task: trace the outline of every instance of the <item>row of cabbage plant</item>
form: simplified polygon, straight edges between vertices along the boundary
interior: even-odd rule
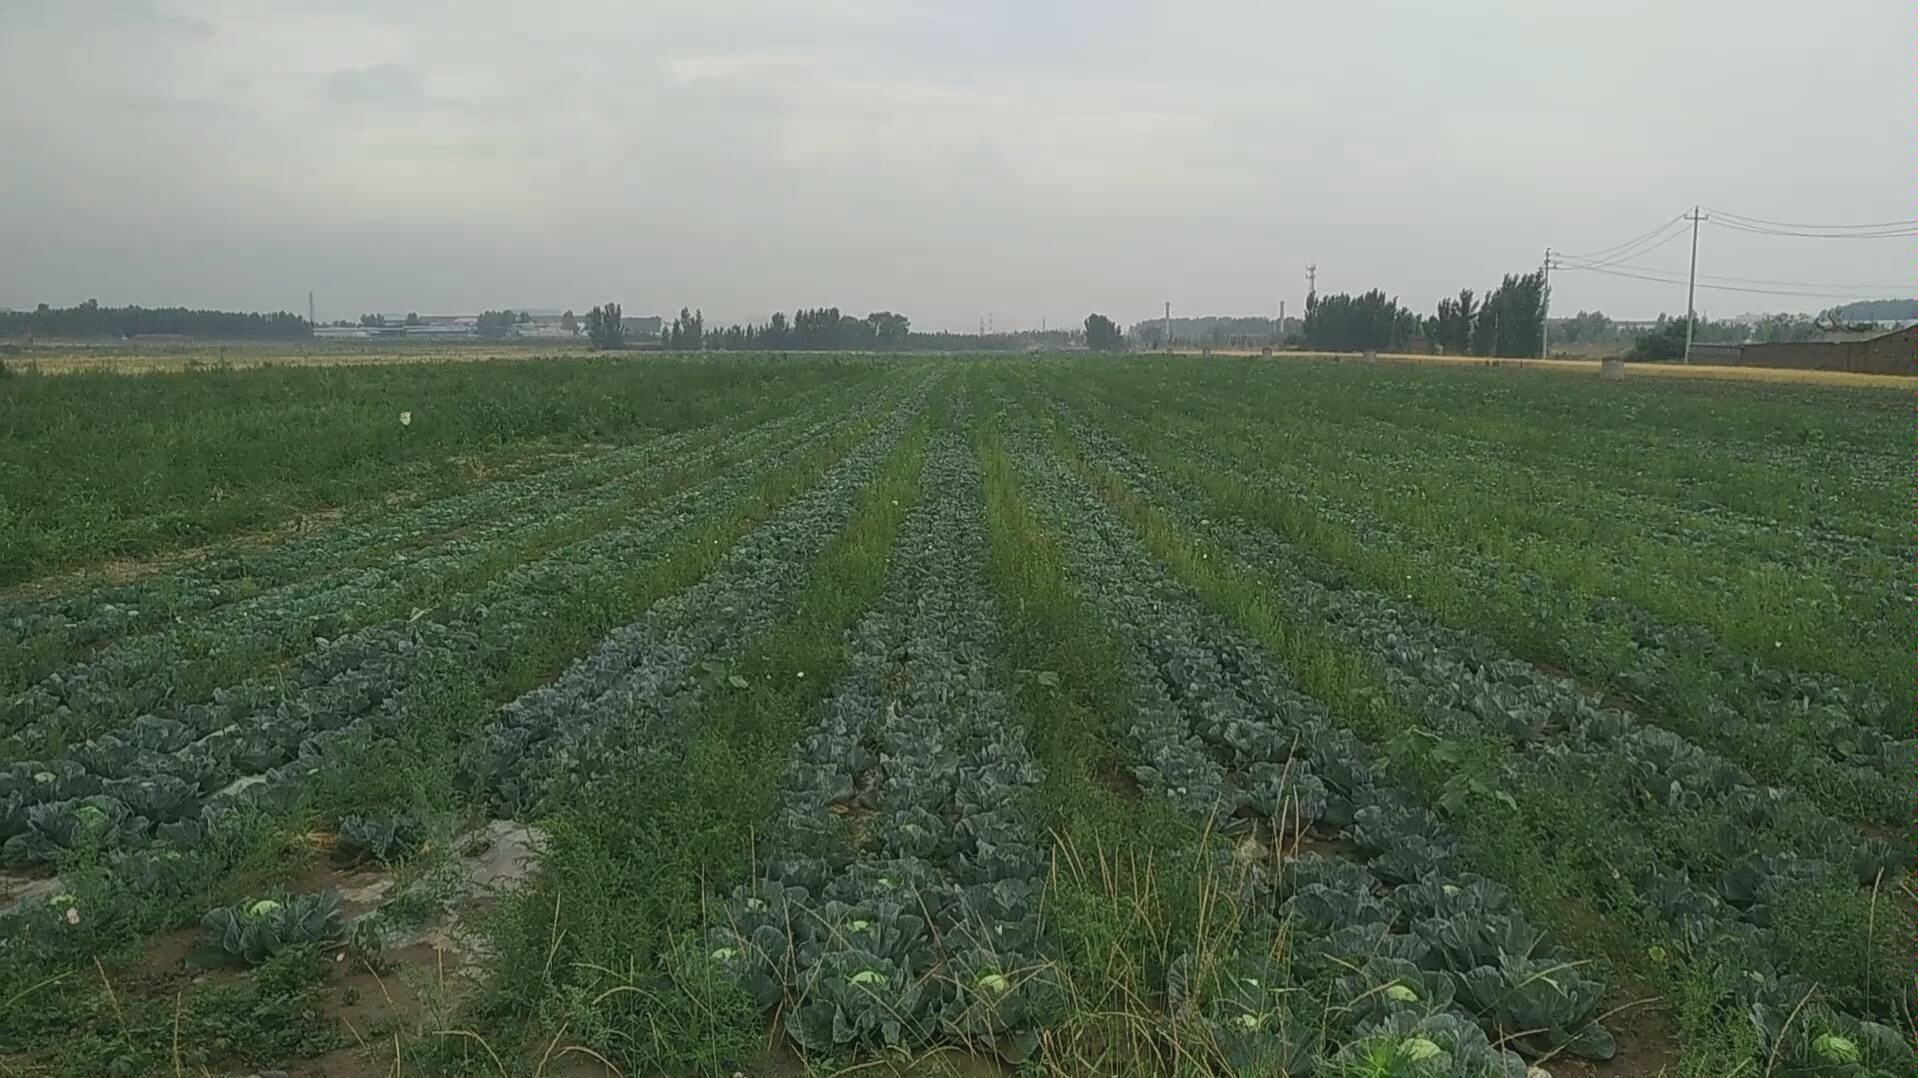
[[[0,720],[14,731],[4,744],[5,756],[43,755],[65,743],[121,729],[135,717],[182,697],[181,681],[192,667],[219,668],[227,656],[241,654],[297,655],[310,648],[321,648],[369,621],[384,619],[374,612],[407,613],[411,598],[426,602],[499,564],[502,551],[538,546],[539,537],[595,524],[627,499],[649,496],[674,475],[707,473],[819,438],[840,420],[826,416],[796,430],[782,424],[746,433],[734,441],[679,452],[592,487],[523,507],[487,524],[462,531],[426,548],[395,550],[376,563],[351,565],[166,625],[158,631],[119,640],[82,662],[53,671],[6,702]]]
[[[789,502],[778,514],[743,537],[701,582],[655,603],[641,617],[614,631],[554,680],[506,704],[462,757],[459,780],[470,793],[484,796],[502,816],[521,813],[581,791],[622,769],[631,723],[673,728],[696,709],[707,671],[716,668],[775,623],[807,581],[809,566],[850,522],[862,491],[873,481],[916,422],[922,408],[918,404],[886,412],[873,435],[845,457],[818,486]]]
[[[1266,422],[1267,401],[1217,398],[1219,386],[1188,378],[1147,417],[1108,380],[1074,387],[1160,429],[1182,425],[1303,495],[1405,523],[1453,548],[1500,549],[1509,561],[1543,564],[1597,535],[1608,541],[1560,565],[1581,579],[1603,566],[1650,606],[1683,621],[1698,603],[1717,604],[1695,588],[1699,578],[1726,574],[1747,586],[1770,580],[1800,599],[1851,611],[1861,618],[1895,615],[1909,600],[1910,580],[1902,569],[1909,543],[1886,499],[1900,484],[1864,476],[1888,463],[1881,447],[1819,448],[1808,455],[1775,439],[1701,441],[1695,431],[1634,429],[1631,439],[1619,440],[1598,431],[1565,431],[1556,451],[1539,451],[1553,424],[1510,425],[1470,406],[1460,412],[1431,411],[1429,401],[1409,396],[1380,409],[1353,398],[1331,401],[1300,400],[1279,423]],[[1486,499],[1479,492],[1489,475],[1524,496]],[[1434,517],[1406,510],[1435,498],[1451,510]],[[1775,660],[1769,638],[1746,644],[1762,662]],[[1674,460],[1712,469],[1710,477],[1686,475]],[[1831,478],[1814,486],[1780,480],[1801,474]],[[1656,580],[1667,572],[1683,577],[1675,590]],[[1253,378],[1252,393],[1270,392]]]
[[[1382,660],[1393,693],[1438,733],[1497,737],[1507,745],[1506,776],[1544,785],[1574,784],[1611,809],[1623,833],[1643,835],[1633,883],[1647,908],[1669,924],[1682,953],[1702,956],[1718,943],[1732,943],[1747,969],[1733,984],[1767,1051],[1812,1067],[1820,1065],[1815,1043],[1826,1034],[1858,1046],[1865,1064],[1890,1074],[1911,1059],[1910,1048],[1895,1030],[1871,1019],[1895,1019],[1899,1005],[1891,984],[1863,1016],[1813,1001],[1813,984],[1792,965],[1773,924],[1774,906],[1795,888],[1857,885],[1861,904],[1894,891],[1913,869],[1909,849],[1835,822],[1791,790],[1759,785],[1738,767],[1657,726],[1643,723],[1566,680],[1514,659],[1486,640],[1441,625],[1405,603],[1358,587],[1327,587],[1300,570],[1301,554],[1265,529],[1203,516],[1204,495],[1149,469],[1103,433],[1081,428],[1077,434],[1090,453],[1129,486],[1255,567],[1288,605],[1308,613],[1346,642]],[[1652,830],[1683,816],[1711,821],[1712,848],[1700,851],[1654,840]]]
[[[1494,733],[1518,754],[1514,768],[1548,750],[1588,769],[1619,758],[1627,762],[1609,799],[1621,812],[1654,811],[1666,814],[1720,806],[1726,815],[1718,845],[1728,857],[1779,846],[1767,833],[1782,817],[1790,817],[1794,845],[1816,850],[1855,873],[1861,885],[1908,869],[1906,851],[1881,839],[1872,839],[1829,817],[1793,789],[1761,785],[1736,764],[1660,726],[1640,720],[1567,679],[1522,662],[1481,636],[1447,627],[1407,602],[1360,587],[1323,585],[1324,569],[1308,570],[1309,557],[1268,530],[1240,522],[1210,520],[1196,507],[1205,505],[1204,494],[1151,469],[1110,436],[1082,427],[1075,433],[1089,452],[1129,487],[1257,567],[1288,602],[1309,609],[1342,638],[1385,661],[1395,690],[1442,732]],[[1892,783],[1918,763],[1918,741],[1893,739],[1871,728],[1852,727],[1850,747],[1860,754],[1843,764],[1875,782]]]
[[[1732,559],[1742,568],[1768,571],[1780,577],[1826,576],[1846,603],[1869,609],[1897,599],[1899,549],[1881,519],[1864,514],[1836,527],[1828,517],[1795,523],[1779,520],[1777,511],[1712,503],[1702,493],[1634,490],[1632,477],[1611,464],[1581,461],[1568,455],[1544,455],[1478,438],[1411,429],[1397,416],[1339,428],[1335,433],[1353,443],[1329,448],[1349,471],[1337,477],[1320,472],[1306,481],[1335,492],[1344,481],[1367,484],[1366,497],[1376,506],[1383,499],[1415,500],[1415,491],[1443,473],[1464,484],[1471,475],[1495,475],[1533,496],[1487,504],[1514,524],[1541,511],[1594,533],[1643,537],[1665,552],[1681,552],[1697,560],[1721,565]],[[1780,454],[1767,447],[1752,447],[1766,459],[1763,466],[1777,475],[1820,474],[1845,464],[1805,464],[1796,454]],[[1630,547],[1607,547],[1606,557],[1631,558]],[[1693,444],[1678,451],[1689,456],[1698,448]],[[1640,453],[1656,452],[1648,445],[1637,447]]]
[[[723,424],[671,432],[630,445],[486,484],[476,489],[367,517],[282,543],[219,553],[168,572],[51,597],[0,600],[0,645],[56,655],[75,649],[93,648],[114,639],[328,573],[347,571],[356,563],[384,560],[393,552],[428,547],[460,529],[494,524],[519,514],[549,512],[584,491],[630,482],[636,475],[719,442],[800,429],[816,421],[824,410],[842,412],[872,398],[880,383],[836,386],[832,402],[815,393],[792,402],[789,412],[732,429]]]
[[[1222,1055],[1234,1073],[1339,1074],[1373,1060],[1404,1068],[1396,1073],[1524,1076],[1529,1058],[1568,1053],[1602,1060],[1615,1054],[1615,1040],[1599,1021],[1603,986],[1583,976],[1520,911],[1504,888],[1471,872],[1462,843],[1400,787],[1363,743],[1335,725],[1323,706],[1296,691],[1268,657],[1207,612],[1037,439],[1018,441],[1016,455],[1088,603],[1124,638],[1135,703],[1133,730],[1144,789],[1171,798],[1240,844],[1220,871],[1235,874],[1246,944],[1220,962],[1195,954],[1168,973],[1168,990],[1176,1004],[1195,1008],[1209,1019]],[[1331,844],[1342,856],[1286,856],[1307,842]]]
[[[724,904],[723,923],[709,930],[706,957],[734,975],[766,1010],[780,1009],[784,1028],[797,1044],[812,1052],[895,1049],[954,1042],[1016,1062],[1032,1056],[1042,1030],[1058,1019],[1065,1000],[1059,977],[1040,950],[1039,898],[1047,859],[1032,838],[1020,807],[1039,779],[1000,683],[998,629],[985,583],[985,527],[981,471],[971,448],[950,431],[931,445],[921,486],[929,495],[900,528],[884,600],[850,634],[852,667],[820,709],[817,726],[800,748],[781,789],[773,852]]]
[[[1580,603],[1547,580],[1480,551],[1458,550],[1445,553],[1442,571],[1483,593],[1501,595],[1524,604],[1533,623],[1553,626],[1569,640],[1602,648],[1619,663],[1604,675],[1617,690],[1660,703],[1664,719],[1683,726],[1678,732],[1729,755],[1764,766],[1848,818],[1897,827],[1909,819],[1911,798],[1904,779],[1918,763],[1918,742],[1908,738],[1909,722],[1879,690],[1835,675],[1810,673],[1754,661],[1697,626],[1674,624],[1628,601],[1611,597]],[[1281,489],[1294,496],[1277,472],[1249,468],[1237,459],[1183,440],[1176,450],[1208,471],[1251,489]],[[1337,520],[1371,545],[1401,551],[1415,549],[1400,531],[1344,506],[1310,500],[1314,512]],[[1097,449],[1103,460],[1121,444],[1107,437]],[[1182,483],[1178,504],[1191,504],[1195,492]],[[1326,580],[1338,575],[1319,565],[1313,574]],[[1309,563],[1309,555],[1295,551],[1292,561]]]
[[[734,517],[761,476],[817,447],[798,445],[656,503],[625,524],[519,565],[430,617],[391,619],[328,642],[299,659],[284,676],[261,677],[216,691],[208,702],[168,702],[135,720],[126,730],[92,739],[56,759],[15,763],[0,772],[0,861],[13,866],[50,865],[68,850],[90,843],[113,849],[140,849],[152,843],[191,848],[227,814],[255,805],[285,804],[326,761],[334,744],[398,728],[443,676],[475,677],[508,666],[513,655],[536,643],[551,597],[582,592],[612,572],[655,562],[688,534]]]
[[[693,447],[709,432],[690,430],[510,479],[493,482],[473,490],[386,513],[257,550],[223,552],[173,571],[43,599],[16,599],[0,602],[0,642],[17,647],[33,647],[45,637],[54,637],[63,648],[85,648],[259,593],[256,589],[276,589],[393,549],[422,545],[447,532],[490,521],[578,489],[618,480],[623,474]]]

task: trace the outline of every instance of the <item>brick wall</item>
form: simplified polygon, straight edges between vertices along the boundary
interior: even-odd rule
[[[1870,370],[1877,373],[1908,374],[1918,373],[1918,326],[1912,326],[1867,342],[1866,361]]]
[[[1758,344],[1743,346],[1737,359],[1724,361],[1746,366],[1832,370],[1880,374],[1918,374],[1918,325],[1867,340],[1846,342]]]

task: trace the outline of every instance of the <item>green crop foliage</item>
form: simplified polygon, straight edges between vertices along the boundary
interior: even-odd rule
[[[52,1075],[296,1072],[349,1055],[368,1072],[453,1075],[847,1073],[1197,1078],[1224,1074],[1659,1074],[1910,1073],[1912,727],[1908,403],[1897,394],[1809,385],[1587,379],[1535,369],[1379,366],[1290,359],[628,355],[471,363],[10,375],[0,383],[0,803],[0,867],[31,896],[0,918],[0,1069]],[[325,925],[284,940],[263,902],[325,904]],[[517,840],[532,852],[498,894],[468,877]],[[236,962],[204,976],[179,961],[204,926]]]

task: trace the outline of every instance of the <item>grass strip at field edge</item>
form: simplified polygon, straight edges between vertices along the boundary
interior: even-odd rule
[[[1163,1004],[1162,973],[1177,955],[1228,944],[1231,932],[1203,836],[1173,805],[1141,797],[1131,773],[1124,718],[1131,706],[1128,682],[1106,628],[1071,588],[1058,546],[1029,507],[1015,466],[991,427],[975,439],[984,468],[990,543],[989,563],[1008,655],[1033,668],[1014,672],[1014,708],[1045,778],[1035,796],[1034,817],[1045,822],[1054,846],[1054,865],[1045,896],[1045,919],[1066,975],[1072,1011],[1066,1024],[1043,1037],[1044,1056],[1057,1073],[1158,1073],[1133,1069],[1169,1059],[1193,1066],[1209,1059],[1209,1035],[1203,1024],[1168,1015]]]

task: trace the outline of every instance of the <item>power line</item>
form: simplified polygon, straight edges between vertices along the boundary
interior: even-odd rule
[[[1918,224],[1867,232],[1861,231],[1828,232],[1822,231],[1803,231],[1754,226],[1727,219],[1713,219],[1714,223],[1725,228],[1752,234],[1800,238],[1858,240],[1898,238],[1918,236]]]
[[[1880,298],[1881,290],[1825,291],[1795,291],[1710,284],[1700,280],[1696,287],[1713,291],[1806,298],[1847,299]],[[1643,272],[1633,272],[1612,267],[1563,264],[1565,270],[1593,272],[1609,276],[1666,284],[1686,283],[1686,275],[1673,273],[1661,276]]]
[[[1795,238],[1867,240],[1918,237],[1918,219],[1855,224],[1809,225],[1770,221],[1713,209],[1708,213],[1698,206],[1694,211],[1677,216],[1630,240],[1586,254],[1558,252],[1559,257],[1590,264],[1623,265],[1661,248],[1686,231],[1682,226],[1694,213],[1701,214],[1701,218],[1722,227],[1751,234]]]
[[[1918,227],[1918,219],[1869,223],[1825,225],[1781,222],[1742,215],[1713,208],[1710,212],[1714,216],[1728,218],[1755,225],[1786,229],[1813,231],[1852,230],[1868,230]]]
[[[1834,284],[1830,282],[1793,280],[1746,278],[1732,275],[1715,275],[1700,272],[1696,275],[1699,279],[1772,286],[1835,289],[1865,293],[1872,292],[1899,292],[1910,288],[1909,284]],[[1685,230],[1674,231],[1656,244],[1626,256],[1598,261],[1554,251],[1554,258],[1569,260],[1564,264],[1569,268],[1596,269],[1623,266],[1651,273],[1674,273],[1678,272],[1629,264],[1685,235]]]
[[[1636,245],[1653,237],[1684,220],[1684,215],[1681,214],[1663,223],[1644,234],[1631,240],[1587,254],[1571,254],[1560,252],[1561,256],[1589,260],[1603,260],[1622,250]]]
[[[1695,295],[1698,288],[1719,292],[1823,300],[1857,300],[1904,290],[1903,286],[1831,285],[1821,282],[1779,281],[1697,273],[1699,225],[1708,222],[1733,231],[1769,236],[1822,239],[1886,239],[1918,236],[1918,220],[1832,225],[1808,225],[1774,221],[1696,207],[1632,239],[1584,256],[1548,251],[1548,261],[1554,256],[1565,259],[1561,268],[1654,283],[1687,286],[1687,356],[1690,349],[1690,332],[1696,312]],[[1683,274],[1632,264],[1685,234],[1684,224],[1689,224],[1692,239],[1689,269]]]
[[[1681,228],[1674,230],[1654,244],[1632,253],[1601,260],[1595,260],[1578,256],[1560,254],[1559,257],[1605,266],[1625,264],[1661,248],[1687,233]]]
[[[1823,282],[1744,278],[1735,276],[1715,275],[1700,273],[1698,278],[1752,284],[1783,286],[1795,286],[1815,288],[1841,288],[1862,292],[1896,292],[1908,290],[1913,286],[1909,284],[1873,284],[1839,285]]]

